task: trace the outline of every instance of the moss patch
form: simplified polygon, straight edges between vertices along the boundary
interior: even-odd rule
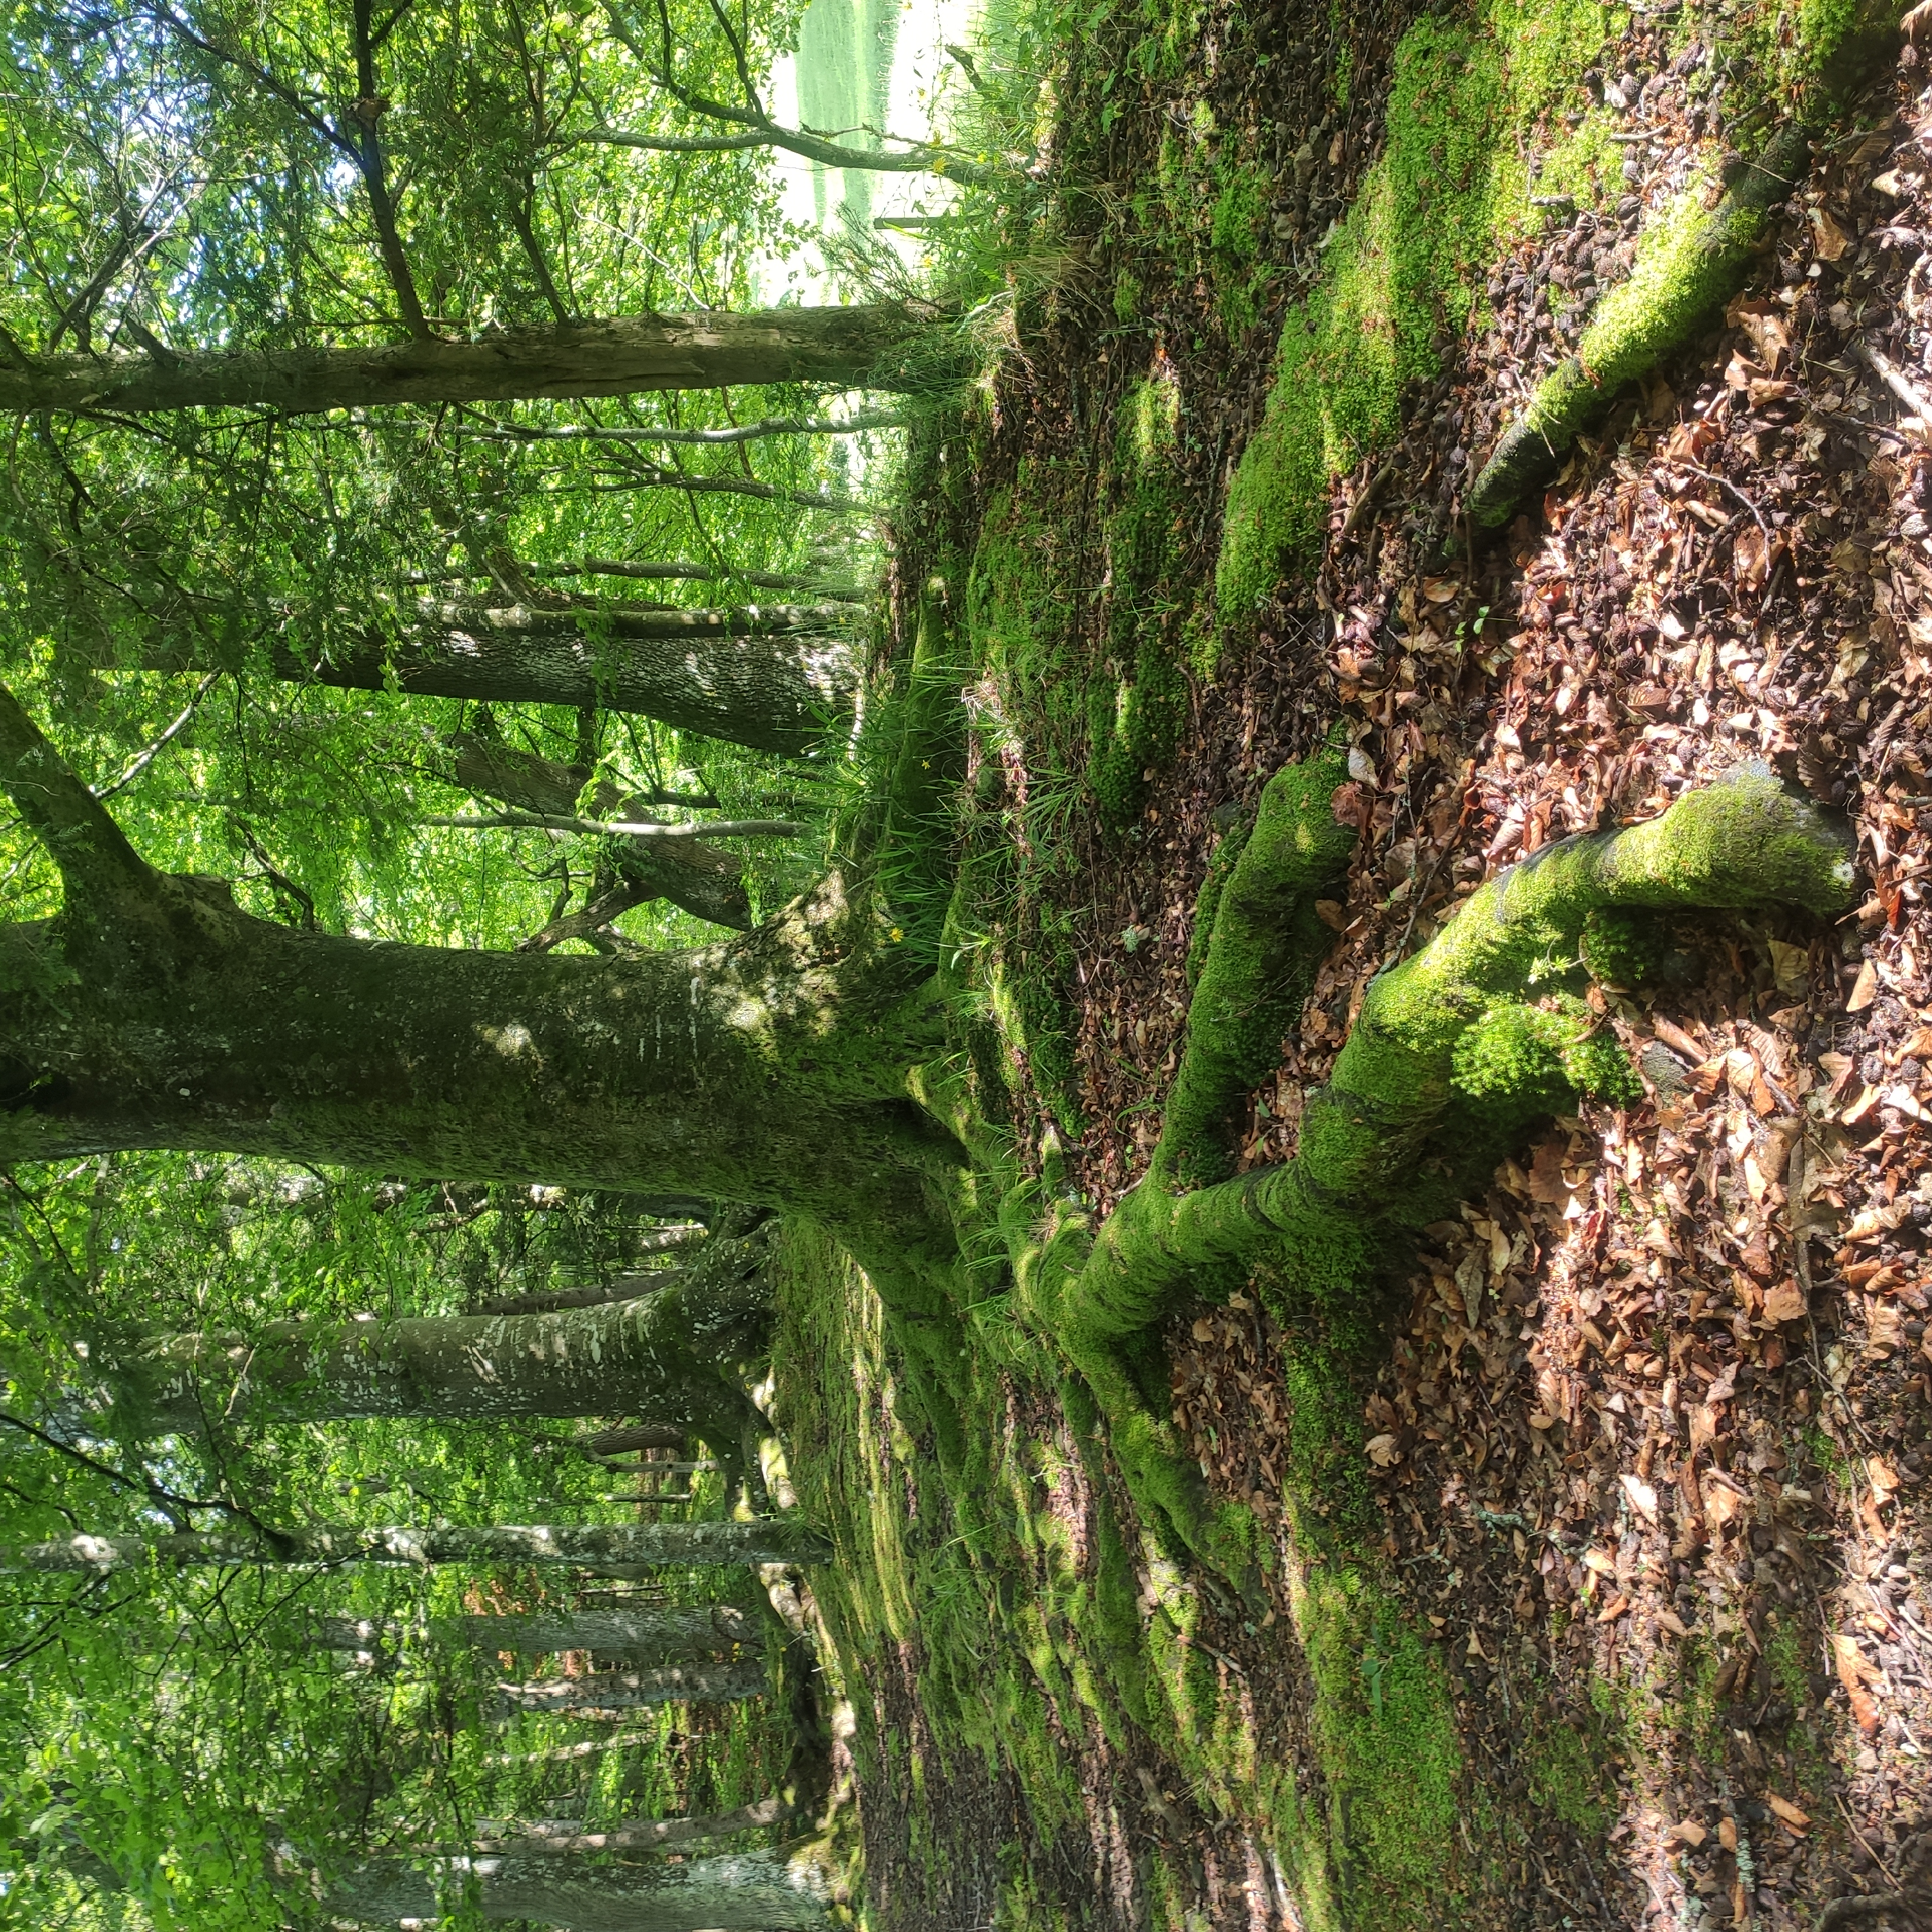
[[[1216,586],[1222,621],[1238,620],[1270,596],[1284,572],[1310,559],[1318,548],[1330,479],[1394,437],[1404,385],[1438,373],[1441,340],[1467,328],[1478,311],[1478,286],[1490,260],[1529,215],[1520,146],[1549,103],[1573,85],[1618,23],[1614,10],[1580,1],[1491,6],[1474,26],[1425,19],[1408,30],[1395,54],[1384,148],[1330,250],[1317,293],[1292,309],[1284,324],[1265,419],[1246,446],[1230,488]]]

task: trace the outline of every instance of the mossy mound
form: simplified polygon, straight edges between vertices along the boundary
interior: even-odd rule
[[[1107,608],[1105,664],[1090,681],[1087,694],[1090,781],[1102,819],[1118,827],[1138,815],[1148,779],[1172,760],[1190,695],[1178,644],[1177,524],[1183,502],[1174,459],[1182,402],[1178,383],[1171,369],[1161,365],[1134,386],[1118,418],[1114,454],[1118,494],[1106,525],[1110,590]]]
[[[1441,369],[1441,344],[1477,318],[1481,280],[1494,256],[1534,219],[1522,154],[1546,107],[1574,85],[1621,23],[1618,10],[1582,0],[1489,6],[1473,23],[1425,19],[1408,29],[1396,52],[1385,124],[1386,147],[1328,250],[1322,281],[1312,296],[1292,308],[1283,326],[1265,418],[1247,446],[1230,488],[1216,583],[1217,610],[1224,623],[1249,614],[1273,593],[1284,571],[1310,559],[1318,548],[1330,479],[1394,439],[1405,385],[1432,380]]]

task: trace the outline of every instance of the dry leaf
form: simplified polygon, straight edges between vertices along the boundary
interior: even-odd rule
[[[1735,1818],[1727,1816],[1720,1820],[1718,1834],[1720,1847],[1726,1851],[1735,1853],[1738,1844],[1738,1834]]]
[[[1695,1849],[1702,1845],[1709,1835],[1705,1827],[1696,1820],[1685,1819],[1671,1827],[1667,1837]]]
[[[1815,233],[1816,254],[1822,260],[1832,262],[1840,260],[1852,245],[1852,239],[1822,206],[1812,208],[1811,218]]]
[[[1679,1025],[1660,1016],[1653,1020],[1653,1028],[1658,1038],[1671,1049],[1682,1056],[1694,1066],[1704,1062],[1708,1056],[1708,1049]]]
[[[1714,1481],[1707,1481],[1704,1492],[1704,1511],[1707,1520],[1713,1528],[1721,1528],[1730,1523],[1738,1514],[1742,1499],[1726,1485]]]
[[[1867,1459],[1867,1472],[1872,1487],[1882,1501],[1888,1500],[1900,1486],[1901,1478],[1882,1458],[1875,1456]]]
[[[1656,1619],[1659,1625],[1674,1635],[1681,1637],[1688,1636],[1688,1627],[1672,1611],[1664,1609],[1658,1611]],[[1701,1838],[1690,1840],[1693,1844],[1702,1841]]]
[[[1770,1792],[1764,1792],[1764,1802],[1779,1818],[1795,1831],[1801,1832],[1811,1822],[1809,1816],[1796,1804]]]
[[[1878,1730],[1882,1719],[1864,1687],[1868,1682],[1882,1682],[1882,1675],[1864,1658],[1854,1636],[1843,1634],[1833,1635],[1832,1641],[1836,1673],[1851,1705],[1854,1716],[1861,1731],[1868,1736]]]
[[[1766,1324],[1774,1324],[1803,1318],[1807,1312],[1807,1304],[1803,1292],[1794,1280],[1778,1282],[1766,1294],[1762,1317]]]
[[[1846,1003],[1846,1011],[1852,1012],[1862,1012],[1874,1003],[1880,987],[1876,963],[1868,958],[1862,964],[1851,992]]]
[[[1607,1552],[1595,1549],[1588,1549],[1583,1552],[1581,1559],[1585,1566],[1598,1574],[1607,1577],[1615,1576],[1616,1564],[1613,1556]]]
[[[1800,998],[1808,990],[1810,979],[1810,949],[1773,939],[1769,942],[1775,986],[1780,994]]]
[[[1658,1492],[1653,1486],[1632,1474],[1624,1474],[1619,1478],[1621,1485],[1632,1504],[1646,1520],[1654,1524],[1658,1521]]]
[[[1384,1432],[1370,1438],[1365,1447],[1370,1460],[1378,1468],[1388,1468],[1400,1460],[1400,1453],[1396,1448],[1397,1436],[1391,1432]]]
[[[1620,1592],[1610,1599],[1598,1613],[1596,1620],[1600,1624],[1612,1622],[1625,1614],[1630,1606],[1630,1598],[1626,1594]]]

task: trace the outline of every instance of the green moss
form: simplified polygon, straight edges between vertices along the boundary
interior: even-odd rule
[[[1561,1110],[1579,1094],[1615,1105],[1629,1105],[1641,1096],[1642,1086],[1616,1041],[1596,1034],[1594,1018],[1580,999],[1558,994],[1537,1006],[1512,999],[1497,1001],[1463,1032],[1454,1053],[1452,1083],[1456,1092],[1482,1110],[1514,1118]]]
[[[1784,52],[1783,76],[1786,88],[1797,94],[1808,119],[1822,122],[1851,94],[1895,46],[1898,23],[1904,9],[1904,0],[1798,0],[1790,46]]]
[[[1436,372],[1437,333],[1466,324],[1491,228],[1496,141],[1502,98],[1502,61],[1493,44],[1462,26],[1424,20],[1406,33],[1395,58],[1382,158],[1370,171],[1329,254],[1320,290],[1286,320],[1264,422],[1250,440],[1231,484],[1216,578],[1216,603],[1224,620],[1244,616],[1271,594],[1283,568],[1313,554],[1325,512],[1328,480],[1395,434],[1402,384]]]
[[[1220,185],[1212,210],[1210,229],[1212,266],[1222,320],[1230,335],[1238,337],[1256,324],[1260,315],[1258,301],[1264,279],[1257,266],[1266,235],[1268,183],[1258,169],[1221,160],[1216,164]]]
[[[1522,1748],[1523,1770],[1532,1803],[1572,1830],[1594,1840],[1606,1830],[1619,1809],[1619,1796],[1614,1774],[1606,1769],[1606,1760],[1614,1759],[1616,1747],[1611,1727],[1603,1713],[1593,1707],[1585,1720],[1572,1705],[1558,1711],[1546,1706],[1536,1711],[1526,1727]]]
[[[1328,1860],[1342,1876],[1347,1924],[1357,1932],[1412,1931],[1425,1900],[1436,1924],[1454,1923],[1465,1858],[1458,1838],[1462,1759],[1448,1679],[1438,1657],[1362,1568],[1311,1568],[1298,1594],[1294,1613],[1315,1696],[1310,1730],[1328,1791]]]
[[[1114,441],[1118,493],[1106,527],[1111,585],[1107,617],[1107,666],[1090,680],[1086,693],[1089,778],[1103,820],[1118,826],[1138,816],[1148,776],[1171,763],[1187,713],[1189,689],[1170,636],[1175,598],[1172,584],[1177,557],[1176,524],[1181,504],[1174,459],[1180,404],[1178,383],[1164,367],[1135,386],[1120,413]]]
[[[1614,987],[1634,988],[1648,983],[1661,970],[1668,952],[1667,934],[1656,916],[1624,909],[1604,908],[1593,911],[1585,922],[1581,937],[1581,953],[1584,964],[1594,980]]]

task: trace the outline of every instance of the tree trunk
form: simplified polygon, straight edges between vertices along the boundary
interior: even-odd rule
[[[830,1553],[819,1533],[802,1522],[788,1518],[748,1521],[588,1526],[500,1526],[482,1528],[316,1528],[272,1533],[172,1532],[153,1535],[74,1536],[0,1553],[0,1574],[40,1573],[103,1575],[162,1564],[187,1566],[334,1567],[352,1562],[414,1568],[448,1563],[700,1567],[772,1563],[813,1564],[826,1561]]]
[[[749,936],[696,950],[592,958],[418,947],[298,932],[240,913],[220,883],[159,874],[145,864],[10,698],[0,692],[0,780],[62,868],[66,904],[53,920],[0,925],[0,1160],[36,1162],[134,1148],[248,1153],[434,1179],[455,1178],[610,1189],[802,1209],[852,1229],[860,1251],[882,1265],[950,1239],[924,1178],[961,1160],[959,1144],[907,1098],[904,1070],[934,1050],[939,1023],[862,910],[847,907],[836,877]]]
[[[473,1615],[436,1619],[430,1626],[434,1636],[482,1649],[533,1655],[575,1650],[605,1655],[668,1659],[716,1652],[735,1644],[760,1641],[764,1628],[759,1619],[734,1604],[718,1604],[628,1610],[581,1610],[557,1614]]]
[[[784,1821],[800,1808],[781,1794],[759,1800],[725,1813],[657,1820],[630,1820],[590,1832],[580,1821],[550,1820],[525,1826],[514,1834],[506,1832],[495,1848],[506,1852],[557,1854],[649,1849],[760,1828]]]
[[[586,1610],[546,1614],[464,1615],[432,1618],[429,1634],[440,1643],[464,1648],[533,1656],[575,1651],[652,1664],[700,1657],[761,1640],[764,1625],[736,1604],[716,1604],[635,1610]],[[344,1616],[316,1616],[302,1626],[305,1639],[314,1647],[336,1653],[373,1654],[399,1646],[407,1635],[404,1625]]]
[[[500,1694],[507,1708],[568,1714],[586,1711],[632,1709],[674,1702],[724,1702],[762,1696],[770,1687],[763,1661],[748,1660],[716,1666],[673,1665],[649,1670],[605,1671],[500,1687]]]
[[[693,916],[740,932],[751,927],[751,907],[740,860],[716,847],[696,842],[676,843],[628,838],[610,842],[617,875],[642,890],[638,903],[648,898],[665,898]],[[566,765],[466,732],[446,740],[455,754],[457,782],[473,794],[531,812],[556,814],[573,813],[591,774],[585,767]],[[598,784],[589,805],[592,816],[618,820],[650,816],[650,806],[607,783]]]
[[[404,692],[493,702],[528,702],[604,708],[649,716],[678,728],[776,754],[805,754],[837,736],[852,712],[854,682],[848,650],[830,628],[837,607],[777,606],[769,610],[652,612],[424,602],[403,635],[392,642],[376,635],[362,652],[334,659],[302,663],[278,647],[274,660],[279,676],[353,688],[386,690],[392,678]]]
[[[405,1418],[435,1419],[604,1416],[638,1407],[730,1445],[760,1419],[730,1376],[730,1360],[751,1351],[739,1330],[719,1322],[707,1299],[696,1324],[676,1285],[622,1301],[541,1314],[280,1322],[250,1334],[184,1334],[152,1339],[121,1354],[109,1366],[137,1426],[164,1432],[197,1431],[216,1418],[250,1424]]]
[[[716,311],[626,316],[559,326],[493,329],[472,340],[224,353],[15,357],[0,362],[0,410],[95,410],[136,412],[220,405],[274,408],[290,413],[404,404],[434,404],[526,398],[578,398],[746,384],[825,383],[839,388],[905,388],[904,360],[933,325],[900,304],[786,308],[742,314]]]
[[[529,1920],[575,1932],[794,1932],[827,1924],[824,1876],[812,1854],[758,1851],[670,1864],[596,1865],[571,1855],[470,1855],[418,1862],[402,1858],[368,1859],[340,1874],[321,1901],[326,1915],[385,1925],[439,1917],[446,1902],[472,1886],[480,1916],[487,1922]]]

